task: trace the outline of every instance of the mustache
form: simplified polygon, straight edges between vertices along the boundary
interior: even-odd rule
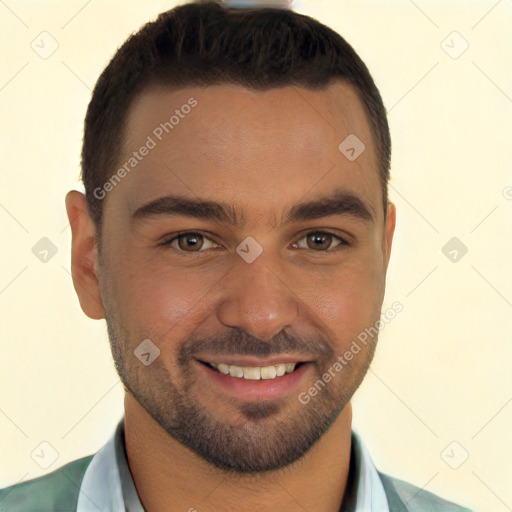
[[[198,353],[214,355],[247,355],[268,356],[292,352],[309,357],[314,356],[333,356],[333,351],[329,343],[315,336],[301,337],[293,337],[283,331],[279,333],[270,340],[264,341],[237,327],[233,327],[229,332],[213,336],[198,338],[190,338],[180,346],[178,357],[178,365],[183,366]]]

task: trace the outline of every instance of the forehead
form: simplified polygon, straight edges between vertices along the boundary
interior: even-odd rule
[[[285,206],[287,195],[291,200],[309,195],[313,196],[340,186],[360,195],[376,206],[381,196],[377,161],[369,123],[355,89],[347,83],[337,82],[322,90],[313,90],[296,87],[285,87],[261,92],[230,84],[201,88],[195,87],[173,90],[153,87],[142,92],[131,105],[125,126],[124,144],[119,164],[129,170],[122,182],[110,195],[122,197],[130,212],[165,192],[190,196],[237,201],[256,211],[262,210],[264,202],[268,201]],[[355,160],[347,157],[345,140],[358,151],[365,149]],[[148,147],[144,156],[134,156],[142,147]]]

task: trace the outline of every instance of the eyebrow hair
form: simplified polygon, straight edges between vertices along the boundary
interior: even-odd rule
[[[132,220],[137,221],[160,216],[183,216],[243,227],[245,226],[245,215],[233,206],[222,202],[194,199],[188,197],[169,195],[154,200],[136,209],[132,215]],[[282,218],[281,223],[285,224],[294,222],[317,219],[329,216],[339,215],[348,216],[368,222],[374,222],[373,207],[357,196],[341,189],[336,189],[329,195],[310,201],[298,204],[289,209]]]

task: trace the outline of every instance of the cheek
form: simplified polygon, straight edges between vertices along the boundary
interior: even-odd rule
[[[146,266],[132,267],[126,270],[121,287],[117,291],[124,319],[130,324],[132,333],[163,341],[168,334],[173,338],[181,338],[194,329],[204,316],[208,307],[209,292],[215,284],[215,275],[200,274],[202,275],[174,271],[168,268]]]
[[[378,319],[382,300],[381,273],[379,267],[373,261],[362,259],[323,276],[317,276],[309,281],[309,292],[303,296],[304,302],[308,307],[310,314],[314,315],[323,327],[331,331],[329,335],[343,343],[348,342],[359,333]]]

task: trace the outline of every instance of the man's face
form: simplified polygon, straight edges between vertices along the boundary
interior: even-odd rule
[[[304,454],[331,425],[361,382],[373,357],[374,343],[368,343],[308,404],[298,399],[346,352],[359,333],[379,320],[385,285],[385,277],[394,225],[394,209],[385,222],[375,151],[368,122],[353,88],[339,82],[322,92],[290,87],[260,93],[232,85],[175,90],[146,90],[130,108],[120,168],[138,151],[138,156],[125,169],[130,169],[105,197],[103,247],[99,262],[101,293],[116,367],[125,386],[154,420],[176,439],[216,466],[242,472],[262,471],[286,466]],[[337,148],[349,134],[355,134],[367,147],[353,162]],[[171,200],[171,196],[190,201],[220,203],[200,208]],[[141,359],[146,362],[156,354],[153,344],[161,353],[147,366],[134,353],[150,353]],[[174,113],[179,121],[161,128]]]

